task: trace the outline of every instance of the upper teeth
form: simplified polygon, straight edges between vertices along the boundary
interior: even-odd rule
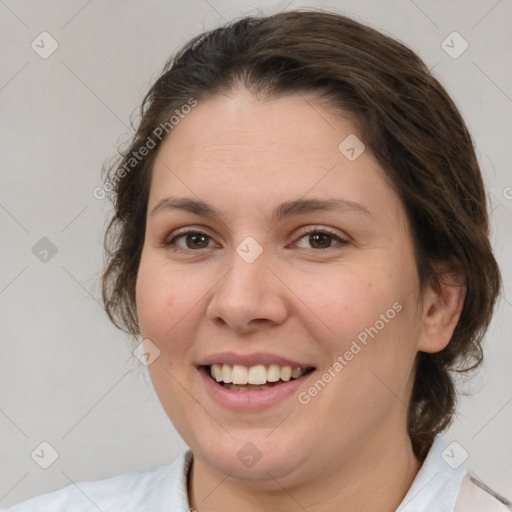
[[[262,364],[249,367],[240,365],[218,364],[213,364],[210,368],[211,375],[217,382],[232,383],[238,385],[247,384],[262,385],[268,382],[276,382],[280,380],[288,381],[292,378],[297,378],[304,374],[307,369],[300,367],[293,368],[290,366],[280,366],[276,364],[272,364],[267,367]]]

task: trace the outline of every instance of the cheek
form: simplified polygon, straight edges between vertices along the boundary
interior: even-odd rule
[[[194,288],[190,278],[180,278],[180,273],[169,269],[168,263],[153,255],[143,252],[137,278],[136,291],[137,310],[142,338],[152,340],[160,350],[160,356],[147,368],[161,405],[173,422],[179,424],[186,416],[184,412],[189,404],[188,395],[183,393],[180,383],[184,381],[187,376],[184,371],[187,351],[191,348],[187,335],[187,322],[191,317],[191,311],[195,302],[189,290]]]
[[[162,350],[165,341],[175,337],[173,332],[179,325],[180,319],[183,319],[193,306],[193,301],[190,297],[190,291],[187,292],[185,281],[179,278],[179,274],[169,271],[164,263],[154,262],[148,257],[143,256],[137,277],[136,294],[137,311],[142,337],[152,339]],[[192,286],[189,278],[187,285]]]
[[[337,270],[330,269],[321,274],[308,275],[302,272],[300,279],[294,279],[295,284],[294,291],[297,296],[309,309],[309,314],[302,318],[310,318],[310,330],[331,343],[333,348],[342,349],[345,342],[357,338],[358,334],[380,321],[381,315],[388,313],[386,317],[395,316],[396,311],[392,305],[401,300],[402,296],[400,283],[395,279],[389,277],[389,272],[376,270],[371,271],[363,268],[347,267]]]
[[[342,403],[377,405],[390,393],[386,385],[401,395],[409,376],[416,352],[416,342],[419,335],[418,324],[414,307],[415,295],[411,290],[417,278],[414,263],[401,261],[400,265],[393,263],[393,259],[378,265],[371,261],[364,265],[345,266],[333,272],[332,268],[309,276],[304,272],[299,279],[294,280],[297,286],[294,290],[308,308],[304,308],[301,321],[318,347],[326,356],[326,371],[340,355],[343,359],[342,367],[338,365],[331,391],[343,397]],[[337,401],[329,406],[336,407]]]
[[[137,312],[142,336],[145,338],[161,337],[158,334],[164,327],[163,323],[164,319],[162,314],[165,309],[172,311],[175,301],[174,296],[164,279],[163,281],[153,267],[150,271],[150,267],[142,261],[138,273],[136,287],[136,296]]]

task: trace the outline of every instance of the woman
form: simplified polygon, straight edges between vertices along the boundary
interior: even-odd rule
[[[103,276],[103,297],[107,312],[115,325],[144,341],[136,353],[148,368],[161,404],[190,450],[168,467],[153,468],[67,488],[28,501],[10,510],[199,510],[416,511],[505,511],[511,506],[468,472],[461,445],[445,446],[439,434],[448,427],[454,414],[456,394],[450,371],[474,368],[482,361],[481,343],[500,288],[500,275],[489,241],[485,192],[470,136],[452,100],[416,55],[396,41],[350,19],[330,13],[293,11],[262,18],[247,18],[195,38],[169,62],[143,102],[140,125],[129,148],[107,172],[116,210],[106,235],[108,263]]]

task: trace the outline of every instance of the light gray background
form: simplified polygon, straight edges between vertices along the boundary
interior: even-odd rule
[[[512,176],[510,169],[512,112],[511,0],[412,1],[236,2],[230,0],[150,1],[30,1],[0,0],[0,41],[2,56],[0,71],[1,151],[0,219],[2,234],[0,293],[2,343],[0,362],[0,506],[6,507],[31,496],[75,482],[171,462],[185,447],[162,410],[143,369],[131,355],[126,337],[111,326],[99,304],[99,276],[103,260],[101,240],[109,205],[93,197],[93,189],[101,184],[100,171],[103,161],[114,153],[116,145],[130,134],[129,118],[170,54],[197,33],[259,8],[267,13],[304,6],[329,8],[351,15],[403,41],[420,54],[456,100],[475,140],[492,204],[493,243],[503,272],[505,291],[486,341],[486,366],[467,388],[479,394],[461,399],[458,420],[443,437],[449,442],[456,441],[469,453],[468,465],[490,486],[512,499],[512,394],[511,363],[512,297],[506,302],[511,279]],[[54,464],[44,471],[29,456],[42,441],[48,441],[60,455]],[[60,46],[46,61],[31,48],[31,42],[43,31],[48,31]],[[458,31],[470,46],[458,59],[451,58],[440,45],[451,32]],[[40,238],[47,237],[59,248],[57,254],[44,264],[31,251]]]

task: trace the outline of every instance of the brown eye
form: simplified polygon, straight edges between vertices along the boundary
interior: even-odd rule
[[[191,249],[204,248],[208,246],[208,238],[210,238],[205,235],[200,233],[194,233],[186,235],[186,241],[187,247]]]
[[[313,249],[324,250],[332,248],[338,245],[343,246],[348,242],[339,236],[324,229],[320,229],[316,228],[302,233],[296,244],[299,248]]]
[[[310,235],[309,236],[309,242],[313,248],[324,249],[330,247],[333,239],[331,235],[324,233],[319,233]]]
[[[194,250],[203,249],[207,248],[211,239],[207,234],[200,232],[193,231],[189,231],[181,234],[175,237],[165,245],[175,245],[181,249],[189,249]],[[178,240],[185,240],[185,245],[183,245],[183,242],[179,243],[178,244]]]

